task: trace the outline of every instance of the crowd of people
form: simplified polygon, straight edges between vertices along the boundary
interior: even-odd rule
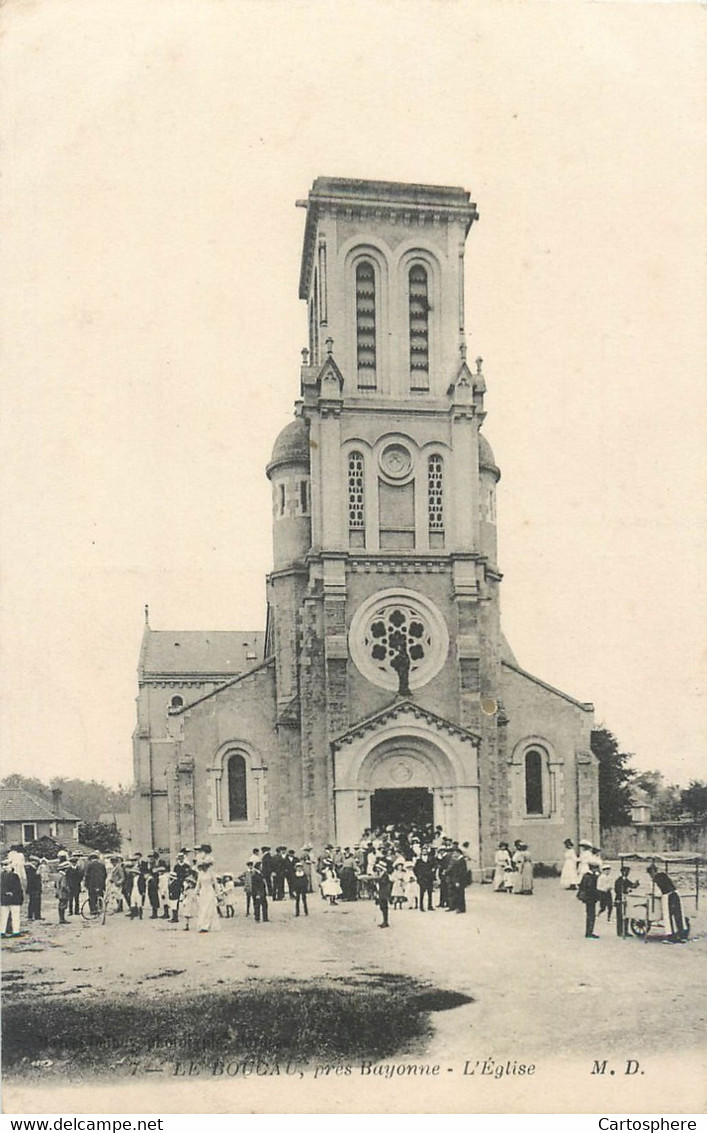
[[[42,920],[42,894],[54,883],[59,924],[67,925],[73,916],[95,915],[105,907],[112,913],[123,913],[132,920],[159,919],[202,933],[212,932],[236,915],[237,895],[243,893],[244,914],[258,923],[268,923],[270,903],[290,901],[294,917],[309,916],[308,898],[317,891],[328,906],[368,898],[375,900],[381,913],[380,928],[390,927],[390,912],[404,909],[425,912],[441,909],[459,914],[466,913],[466,889],[473,879],[468,845],[446,837],[441,827],[407,825],[365,830],[360,842],[351,847],[329,844],[317,855],[309,844],[297,852],[283,845],[255,847],[240,869],[217,873],[210,844],[181,849],[172,863],[158,853],[129,855],[60,852],[53,871],[48,861],[13,849],[2,864],[2,936],[19,935],[25,902],[28,921]],[[627,934],[627,897],[640,884],[630,878],[630,867],[623,865],[615,881],[597,846],[583,840],[576,851],[571,838],[566,840],[560,880],[561,888],[574,892],[585,907],[585,937],[597,940],[596,917],[615,918],[617,935]],[[532,896],[534,864],[527,844],[517,839],[512,846],[502,840],[495,854],[492,891]],[[670,877],[653,865],[647,870],[654,888],[661,894],[666,931],[675,942],[686,939],[687,934],[679,895]]]
[[[381,927],[389,927],[389,911],[407,909],[424,912],[439,908],[460,914],[466,912],[465,890],[472,880],[469,847],[445,836],[441,828],[407,826],[365,831],[361,841],[352,847],[329,844],[318,854],[308,845],[297,852],[282,845],[256,847],[240,870],[217,873],[210,844],[181,849],[171,864],[163,854],[79,854],[60,851],[53,871],[45,859],[26,857],[20,850],[12,851],[2,865],[2,936],[19,934],[26,897],[28,920],[40,920],[42,895],[53,878],[59,925],[68,925],[72,917],[96,915],[105,905],[110,913],[122,913],[133,920],[159,919],[204,933],[220,929],[221,921],[235,917],[238,892],[243,894],[244,914],[258,923],[268,923],[270,903],[291,900],[294,917],[309,916],[308,898],[317,891],[328,905],[373,898],[381,911]]]

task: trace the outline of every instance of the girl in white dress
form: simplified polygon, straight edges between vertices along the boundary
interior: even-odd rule
[[[342,892],[341,886],[335,868],[332,865],[324,867],[321,889],[322,895],[332,905],[336,905]]]
[[[568,838],[564,843],[565,848],[563,865],[560,878],[560,883],[562,888],[568,890],[575,890],[577,887],[577,867],[578,861],[572,840]]]

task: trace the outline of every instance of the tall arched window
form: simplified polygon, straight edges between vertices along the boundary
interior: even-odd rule
[[[375,389],[377,384],[376,319],[376,283],[373,263],[367,260],[362,260],[356,266],[356,341],[357,363],[357,383],[359,389]]]
[[[428,520],[430,547],[444,547],[444,511],[443,488],[443,463],[441,455],[433,454],[428,459]]]
[[[348,514],[349,542],[351,547],[365,547],[364,478],[364,460],[361,452],[350,452],[348,459]]]
[[[427,271],[424,266],[417,264],[411,267],[408,275],[409,291],[409,333],[410,355],[410,386],[412,390],[429,390],[429,304]]]
[[[541,752],[535,749],[530,749],[525,756],[525,795],[526,813],[530,815],[540,815],[544,814],[543,799],[543,757]]]
[[[246,764],[244,756],[238,753],[233,753],[228,757],[227,768],[228,794],[228,814],[230,822],[245,821],[248,817]]]

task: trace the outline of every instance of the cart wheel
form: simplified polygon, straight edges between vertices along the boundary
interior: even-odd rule
[[[648,921],[643,918],[630,919],[630,929],[633,934],[640,939],[645,938],[648,932],[649,926]]]

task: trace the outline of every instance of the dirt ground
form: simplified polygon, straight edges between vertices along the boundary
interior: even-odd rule
[[[493,893],[487,885],[468,889],[468,915],[407,910],[392,913],[390,931],[380,931],[378,909],[369,901],[330,907],[313,895],[308,918],[294,919],[290,901],[271,905],[271,923],[257,926],[239,904],[236,917],[211,934],[199,934],[161,920],[132,921],[117,913],[103,926],[73,918],[67,928],[59,928],[52,903],[45,908],[47,920],[26,936],[3,942],[3,985],[7,1002],[34,995],[101,1000],[105,995],[163,997],[183,989],[215,988],[261,978],[292,978],[315,981],[353,973],[400,973],[471,997],[473,1002],[432,1016],[433,1036],[423,1049],[404,1050],[388,1064],[440,1067],[432,1082],[396,1070],[389,1079],[355,1066],[325,1075],[308,1066],[291,1079],[214,1075],[197,1066],[189,1079],[185,1068],[139,1066],[132,1081],[69,1080],[52,1067],[25,1067],[19,1076],[7,1076],[3,1093],[6,1112],[343,1112],[612,1112],[611,1102],[625,1101],[633,1112],[702,1112],[705,1098],[705,910],[695,917],[694,902],[684,903],[692,922],[692,939],[685,945],[617,938],[614,923],[598,922],[599,940],[584,940],[584,907],[554,879],[538,880],[532,898]],[[517,1071],[518,1064],[536,1066],[532,1078]]]

